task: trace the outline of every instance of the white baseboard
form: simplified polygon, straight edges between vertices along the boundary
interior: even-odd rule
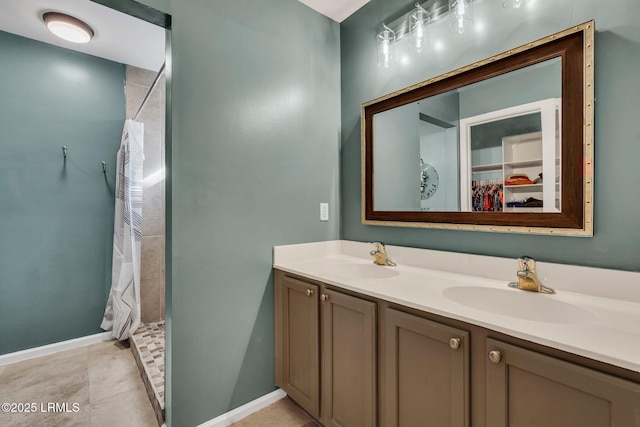
[[[105,332],[96,334],[60,342],[6,354],[0,356],[0,366],[6,365],[63,351],[72,349],[113,339],[111,332]]]
[[[225,427],[246,417],[258,411],[283,398],[287,395],[283,390],[279,389],[268,394],[258,398],[246,404],[206,422],[197,427]]]

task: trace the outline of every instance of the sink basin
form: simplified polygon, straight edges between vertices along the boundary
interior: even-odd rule
[[[383,279],[397,276],[398,272],[391,267],[381,266],[372,263],[370,264],[354,264],[346,263],[342,264],[338,263],[331,266],[325,273],[344,278],[353,279],[361,278],[366,279]]]
[[[586,309],[557,299],[558,295],[548,295],[507,288],[503,289],[483,287],[454,287],[443,290],[443,295],[452,301],[479,310],[520,319],[549,323],[575,324],[589,322],[597,315]]]

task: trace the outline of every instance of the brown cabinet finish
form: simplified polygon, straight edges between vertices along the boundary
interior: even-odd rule
[[[595,427],[640,427],[640,372],[635,372],[453,319],[373,298],[319,282],[276,270],[275,288],[276,383],[315,418],[326,426],[401,427],[409,426],[538,427],[582,426]],[[500,357],[496,364],[488,359],[488,352],[499,351]],[[459,350],[451,349],[449,341],[452,337],[460,340]]]
[[[555,427],[578,426],[601,427],[640,427],[640,385],[570,363],[495,340],[487,339],[487,351],[486,372],[487,426],[498,427]]]
[[[454,328],[387,307],[383,309],[382,319],[381,390],[381,424],[387,427],[410,427],[414,426],[435,427],[469,427],[469,336],[468,332]]]
[[[302,281],[276,271],[275,304],[276,372],[276,384],[313,416],[319,419],[320,415],[320,374],[319,323],[319,287],[313,284]]]
[[[349,427],[372,427],[376,425],[376,303],[368,301],[331,290],[324,289],[321,296],[322,336],[322,419],[324,426]]]

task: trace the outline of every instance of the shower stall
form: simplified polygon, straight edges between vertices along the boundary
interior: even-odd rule
[[[144,152],[142,191],[142,215],[139,293],[140,313],[140,323],[137,329],[129,338],[130,346],[148,395],[159,423],[164,421],[165,335],[164,313],[165,309],[165,131],[165,107],[166,103],[164,66],[157,72],[126,65],[126,115],[144,124]]]

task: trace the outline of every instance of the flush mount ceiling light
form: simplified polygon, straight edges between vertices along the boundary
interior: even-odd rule
[[[54,12],[48,12],[43,14],[43,19],[49,30],[55,35],[65,40],[75,43],[86,43],[90,41],[94,35],[94,32],[88,24],[74,17],[62,13]]]

